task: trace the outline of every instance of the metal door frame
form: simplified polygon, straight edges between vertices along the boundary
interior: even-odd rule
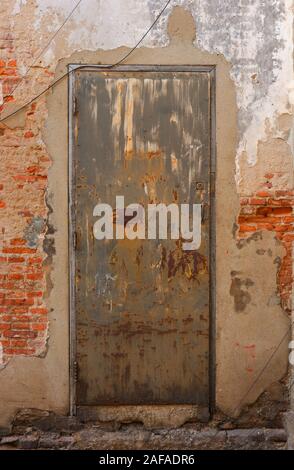
[[[73,115],[75,111],[75,71],[80,70],[103,72],[103,71],[128,72],[205,72],[210,74],[210,198],[210,233],[209,276],[209,378],[209,403],[210,415],[215,409],[215,384],[216,318],[216,304],[215,300],[216,290],[216,258],[215,254],[216,244],[215,211],[215,190],[216,166],[216,65],[199,66],[183,65],[179,66],[171,65],[121,65],[117,66],[107,65],[75,64],[68,64],[68,70],[69,75],[68,98],[68,171],[69,191],[68,195],[69,213],[68,233],[69,297],[69,348],[70,352],[69,371],[70,384],[69,388],[70,408],[70,415],[75,416],[77,407],[76,398],[77,368],[76,355],[76,322],[75,299],[75,215],[74,208],[75,180],[76,176],[74,167],[73,142]]]

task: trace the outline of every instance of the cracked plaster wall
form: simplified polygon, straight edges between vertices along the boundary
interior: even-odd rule
[[[207,0],[203,1],[179,0],[173,1],[152,31],[143,42],[144,47],[155,49],[168,46],[167,21],[173,6],[182,6],[190,12],[194,19],[196,27],[195,48],[209,60],[210,54],[214,64],[216,56],[223,57],[230,67],[229,72],[236,95],[236,138],[234,159],[231,163],[232,177],[229,181],[232,191],[243,197],[250,197],[265,189],[293,191],[292,135],[293,71],[292,53],[293,49],[292,27],[293,17],[293,5],[291,0]],[[51,82],[58,62],[80,51],[80,61],[84,51],[109,50],[124,46],[132,47],[150,25],[162,7],[163,2],[152,0],[111,0],[107,2],[96,0],[84,0],[73,16],[14,93],[14,101],[7,102],[4,81],[1,89],[5,115],[27,101],[28,96],[35,95]],[[21,78],[34,58],[68,14],[73,5],[72,1],[46,0],[1,0],[1,23],[4,32],[2,52],[4,60],[16,60],[17,80]],[[265,254],[263,268],[273,272],[264,290],[263,273],[252,273],[257,250],[271,250],[283,259],[284,253],[271,234],[266,233],[264,242],[259,241],[256,249],[251,248],[254,241],[244,247],[242,257],[233,237],[227,251],[232,269],[224,275],[224,266],[220,263],[219,271],[224,277],[225,293],[234,293],[234,286],[239,285],[237,300],[241,296],[242,315],[248,307],[242,296],[243,289],[252,290],[251,282],[255,283],[255,292],[263,290],[261,298],[251,301],[250,313],[242,327],[243,345],[247,354],[248,338],[254,337],[257,343],[262,331],[257,334],[256,323],[251,319],[259,315],[261,305],[265,316],[267,304],[271,315],[257,321],[259,326],[269,319],[268,327],[276,317],[275,335],[277,339],[288,323],[278,301],[268,305],[268,300],[276,296],[277,270]],[[38,370],[39,358],[13,358],[32,369],[36,375],[31,398],[23,398],[27,406],[46,407],[61,411],[68,408],[68,385],[66,377],[67,363],[61,364],[59,355],[62,333],[67,334],[66,317],[62,317],[57,328],[57,312],[51,314],[50,345],[52,357],[47,363],[50,376],[55,376],[54,361],[60,365],[62,373],[61,398],[54,405],[55,386],[47,388],[41,383]],[[29,124],[42,152],[48,112],[44,96],[38,103],[32,118],[24,112],[9,120],[6,137],[10,139]],[[241,395],[247,389],[250,378],[233,394],[227,393],[232,377],[228,362],[218,363],[219,384],[218,389],[219,401],[224,411],[232,414]],[[217,350],[221,361],[225,359],[232,345],[224,345],[228,336],[232,337],[240,331],[240,320],[233,311],[237,296],[232,295],[232,305],[220,293],[219,304],[225,304],[229,310],[218,332],[219,346]],[[278,371],[262,382],[249,401],[253,401],[272,382],[285,376],[286,347],[273,368]],[[11,213],[7,213],[6,225],[11,239],[26,230],[30,238],[37,235],[15,220],[14,230],[9,220]],[[228,204],[232,214],[231,226],[223,229],[231,232],[238,215],[237,197],[235,204]],[[190,46],[181,29],[175,28],[174,35],[188,51]],[[47,216],[48,207],[41,195],[40,208],[34,219]],[[256,370],[262,365],[263,355],[269,348],[267,337],[259,343],[262,353]],[[57,231],[55,239],[58,246],[58,225],[62,216],[52,213],[51,218]],[[7,384],[11,379],[13,361],[7,369]],[[236,357],[234,381],[239,377],[238,361]],[[53,195],[57,187],[51,176],[50,190]],[[41,242],[45,234],[40,227],[37,244]],[[61,266],[66,266],[66,254],[59,259]],[[11,408],[16,409],[21,403],[19,397]],[[53,269],[53,285],[59,278]],[[50,261],[55,267],[57,262],[50,254]],[[242,367],[249,361],[243,354]],[[123,49],[116,54],[116,60],[123,55]],[[249,238],[252,234],[244,231],[242,236]],[[169,56],[177,63],[179,55]],[[60,155],[66,154],[66,149],[61,146]],[[136,60],[140,63],[140,51],[137,51]],[[57,175],[54,169],[55,161],[50,175]],[[218,88],[217,92],[221,99],[222,89]],[[251,263],[245,264],[248,255]],[[10,408],[5,416],[12,415]],[[219,220],[219,232],[223,222]],[[156,63],[165,63],[163,58]],[[50,297],[45,302],[50,305]],[[229,121],[229,117],[221,116]]]

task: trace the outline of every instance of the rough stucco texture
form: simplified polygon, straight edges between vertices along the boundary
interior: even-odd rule
[[[190,10],[195,20],[197,36],[195,45],[207,52],[222,54],[231,65],[231,76],[235,84],[237,96],[239,139],[235,161],[236,191],[240,196],[240,214],[235,216],[238,226],[236,243],[258,231],[271,231],[283,244],[286,250],[277,279],[277,290],[284,310],[291,312],[293,217],[293,169],[291,143],[291,110],[288,93],[291,89],[292,71],[292,2],[288,0],[246,0],[239,2],[232,0],[206,0],[202,1],[180,0],[172,3],[143,44],[150,47],[167,46],[166,22],[172,6],[180,5]],[[48,310],[47,300],[50,290],[50,267],[54,253],[53,229],[48,222],[50,208],[46,201],[47,178],[51,160],[41,135],[47,115],[45,98],[43,97],[0,127],[1,150],[0,213],[1,220],[0,229],[1,250],[0,263],[0,363],[4,365],[9,357],[17,355],[41,355],[45,353],[48,334]],[[76,51],[114,48],[123,45],[132,46],[150,25],[161,8],[162,3],[154,0],[113,0],[106,2],[90,0],[80,6],[73,17],[57,36],[50,47],[36,63],[22,83],[13,91],[28,67],[67,15],[74,3],[70,0],[2,0],[0,7],[0,89],[1,111],[8,113],[23,104],[51,83],[58,61]],[[275,277],[276,272],[267,273]]]

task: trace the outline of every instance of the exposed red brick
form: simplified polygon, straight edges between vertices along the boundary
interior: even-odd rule
[[[35,352],[35,348],[11,348],[7,347],[9,348],[4,348],[4,353],[9,356],[18,355],[25,355],[29,356],[34,354]]]
[[[7,278],[9,279],[16,280],[22,280],[24,279],[24,275],[15,273],[11,273],[13,274],[7,274]]]
[[[38,314],[47,315],[48,313],[48,309],[39,307],[40,308],[31,308],[30,311],[32,314]]]
[[[31,254],[36,253],[36,249],[34,249],[26,247],[6,247],[4,248],[3,248],[2,252],[6,254]]]
[[[16,239],[12,239],[10,242],[10,244],[16,246],[21,245],[21,246],[26,244],[26,240],[21,238],[14,238]]]
[[[243,205],[247,205],[248,203],[248,198],[242,198],[240,201],[241,207]]]
[[[285,199],[281,198],[277,199],[270,198],[268,201],[268,204],[274,206],[293,206],[294,204],[294,199]]]
[[[39,172],[42,171],[40,167],[41,166],[34,165],[33,166],[29,166],[27,169],[27,170],[29,173],[33,173],[34,174]]]
[[[42,291],[39,291],[35,292],[28,292],[27,295],[29,297],[41,297],[43,296],[43,292]]]
[[[11,325],[12,329],[15,330],[30,330],[30,323],[14,322]]]
[[[256,194],[256,196],[263,198],[270,197],[272,194],[268,191],[258,191]]]
[[[265,205],[267,202],[268,201],[264,198],[250,198],[249,203],[252,205]]]
[[[275,193],[277,198],[278,197],[288,197],[286,196],[294,197],[294,191],[292,190],[277,190]]]
[[[14,97],[10,95],[8,96],[6,96],[4,97],[4,101],[5,103],[14,101]]]
[[[26,259],[22,257],[12,256],[13,257],[9,257],[8,260],[9,263],[23,263],[25,260]]]
[[[47,324],[41,323],[33,323],[32,326],[32,330],[35,331],[45,331],[47,328]]]
[[[282,306],[286,311],[290,311],[289,303],[292,293],[293,274],[292,269],[292,243],[294,240],[294,216],[293,212],[294,200],[294,191],[286,190],[275,191],[274,195],[267,191],[258,191],[255,196],[248,199],[241,198],[240,203],[240,214],[237,219],[239,226],[238,237],[243,239],[249,236],[256,230],[268,230],[274,232],[277,239],[282,242],[286,250],[286,254],[283,259],[277,276],[278,288]],[[275,175],[267,173],[266,177],[270,179]]]
[[[28,264],[31,265],[38,265],[42,264],[43,260],[41,257],[31,257],[27,259]]]
[[[241,224],[239,227],[240,232],[253,232],[257,230],[257,226],[253,225],[249,225]]]
[[[37,273],[27,274],[27,279],[32,280],[42,280],[44,276],[43,272],[41,273]]]
[[[27,345],[27,341],[25,340],[11,340],[10,343],[11,346],[14,347],[18,347],[23,348]]]
[[[36,338],[36,332],[32,331],[20,330],[6,330],[3,332],[3,336],[6,338],[29,338],[31,339]]]
[[[22,305],[32,305],[34,304],[34,300],[30,298],[6,298],[2,304],[14,306]]]
[[[27,307],[14,307],[12,310],[13,313],[18,314],[23,314],[28,312],[29,310],[29,308]]]
[[[268,206],[264,207],[258,207],[256,210],[256,214],[259,215],[265,215],[263,216],[270,215],[282,215],[291,214],[292,212],[292,207],[286,207],[288,206],[282,207],[273,207]]]
[[[34,137],[34,133],[31,131],[26,131],[24,135],[25,138],[30,138]]]
[[[11,68],[1,67],[0,70],[0,76],[15,76],[17,75],[17,71],[13,68],[9,67]]]

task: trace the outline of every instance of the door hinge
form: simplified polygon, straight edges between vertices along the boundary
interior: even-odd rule
[[[73,233],[73,245],[75,251],[77,247],[77,233],[75,230]]]
[[[73,115],[75,116],[77,112],[77,97],[74,97],[73,102]]]
[[[216,196],[215,195],[215,173],[213,172],[211,172],[210,181],[210,192],[212,197]]]
[[[73,378],[75,383],[79,382],[78,381],[78,362],[76,361],[74,361],[73,366]]]

